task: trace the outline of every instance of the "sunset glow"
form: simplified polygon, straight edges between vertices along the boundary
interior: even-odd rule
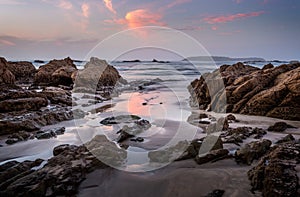
[[[296,52],[300,50],[299,45],[295,45],[294,39],[300,34],[300,28],[298,23],[300,2],[296,1],[291,2],[272,0],[226,0],[222,1],[216,0],[209,1],[183,0],[145,1],[129,0],[89,0],[84,2],[65,0],[31,0],[27,1],[15,0],[2,0],[0,10],[0,50],[3,55],[12,58],[34,58],[38,55],[47,58],[61,57],[67,53],[77,58],[81,58],[100,41],[123,30],[145,26],[163,26],[182,31],[200,42],[211,54],[229,56],[260,56],[268,59],[279,58],[297,59],[300,55]],[[246,47],[249,51],[239,50]],[[145,32],[141,36],[145,40]],[[57,42],[61,47],[57,49]],[[21,15],[16,13],[27,13]]]

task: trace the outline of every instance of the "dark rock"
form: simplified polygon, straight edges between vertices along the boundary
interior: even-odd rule
[[[72,84],[73,84],[72,78],[71,77],[72,73],[76,71],[76,67],[72,60],[70,58],[66,58],[62,60],[53,60],[51,61],[47,64],[40,67],[35,75],[34,82],[37,85],[55,85],[53,86],[64,85],[68,86]]]
[[[210,193],[204,196],[205,197],[222,197],[225,192],[224,190],[223,190],[218,189],[214,190]]]
[[[249,165],[254,161],[252,160],[256,160],[263,156],[263,155],[267,153],[268,149],[269,150],[272,143],[270,140],[262,139],[264,140],[258,141],[254,141],[247,144],[243,147],[241,149],[237,150],[235,154],[235,158],[238,163],[243,163]]]
[[[38,139],[49,139],[53,137],[57,137],[55,136],[64,134],[65,130],[65,127],[60,127],[62,128],[57,128],[44,131],[42,131],[36,132],[38,133],[34,136]]]
[[[295,139],[293,135],[292,134],[288,134],[288,135],[281,139],[276,142],[276,144],[284,143],[294,141]]]
[[[297,176],[297,172],[295,169],[296,164],[300,163],[300,147],[299,143],[292,142],[290,143],[285,143],[275,146],[267,155],[260,159],[259,163],[255,167],[248,171],[248,177],[251,182],[252,188],[253,191],[258,190],[262,191],[262,196],[284,196],[293,197],[299,195],[298,191],[299,187],[299,179]]]
[[[8,63],[4,58],[0,57],[0,85],[5,84],[14,84],[15,82],[15,77],[12,73],[8,68]]]
[[[85,174],[97,168],[106,168],[106,166],[95,157],[84,145],[80,146],[69,146],[65,145],[55,149],[55,156],[48,160],[47,164],[41,168],[33,171],[32,167],[41,165],[42,160],[35,162],[30,162],[26,161],[15,165],[15,167],[7,166],[11,167],[0,173],[0,196],[48,196],[46,195],[55,196],[75,196],[79,185],[85,178]],[[105,143],[104,142],[100,143],[96,142],[98,146]],[[91,150],[93,150],[90,145]]]
[[[227,149],[216,149],[218,150],[213,150],[209,152],[206,154],[201,155],[197,155],[195,158],[195,160],[199,165],[210,162],[218,160],[228,156],[229,152]]]
[[[5,143],[10,145],[16,143],[20,141],[18,138],[10,138],[6,140]]]
[[[147,105],[147,103],[145,102],[143,103],[141,104],[143,105]]]
[[[42,97],[33,97],[31,98],[26,98],[10,99],[2,101],[0,101],[0,112],[9,112],[13,111],[30,110],[38,110],[42,107],[44,107],[48,105],[48,100]]]
[[[31,62],[22,61],[20,62],[8,62],[8,68],[12,73],[15,77],[17,83],[23,83],[21,84],[28,83],[32,83],[34,79],[34,76],[36,72],[36,68],[34,66]]]
[[[72,99],[71,92],[57,87],[45,87],[41,93],[43,95],[52,103],[50,104],[57,104],[65,106],[72,106]]]
[[[209,121],[201,120],[200,119],[199,124],[210,124],[212,122]]]
[[[265,70],[265,69],[269,69],[274,68],[274,65],[270,63],[265,65],[264,65],[262,69]]]
[[[119,137],[117,138],[117,142],[120,143],[124,141],[129,138],[134,137],[135,136],[126,132],[129,130],[129,127],[125,125],[122,129],[117,132],[118,135],[119,133]]]
[[[135,115],[121,115],[119,116],[113,117],[109,117],[102,120],[100,123],[104,125],[110,125],[124,123],[132,123],[137,120],[140,120],[141,118]]]
[[[208,117],[208,115],[204,113],[200,113],[199,115],[199,119],[209,118]]]
[[[136,140],[138,142],[143,142],[145,140],[141,137],[137,137]]]
[[[230,114],[228,116],[227,114],[227,118],[226,116],[227,120],[232,121],[236,121],[236,117],[234,115]]]
[[[295,128],[291,126],[284,122],[276,122],[274,125],[269,127],[268,130],[268,131],[279,132],[283,132],[288,128]]]

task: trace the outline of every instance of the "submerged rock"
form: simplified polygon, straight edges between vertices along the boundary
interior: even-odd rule
[[[224,190],[217,189],[208,194],[203,197],[222,197],[225,192]]]
[[[283,119],[294,120],[300,120],[300,105],[298,101],[300,97],[300,63],[286,64],[273,68],[261,69],[239,63],[232,65],[224,65],[214,72],[203,74],[200,78],[193,81],[189,87],[189,90],[191,94],[191,105],[195,106],[201,109],[207,110],[206,109],[218,112],[237,113],[253,115],[266,116]]]
[[[124,123],[132,123],[137,120],[140,120],[141,118],[135,115],[121,115],[114,117],[110,117],[106,118],[99,122],[102,124],[105,125],[110,125]]]
[[[294,136],[292,134],[288,134],[288,135],[277,141],[276,144],[284,143],[289,142],[291,142],[295,140]]]

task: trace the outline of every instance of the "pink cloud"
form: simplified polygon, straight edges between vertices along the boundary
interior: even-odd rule
[[[89,5],[87,3],[83,3],[81,6],[82,14],[85,18],[88,18],[90,13],[89,12]]]
[[[143,26],[152,25],[163,25],[165,24],[161,22],[162,15],[161,15],[157,13],[153,13],[145,9],[139,9],[127,13],[124,19],[119,19],[111,21],[107,21],[105,22],[115,23],[121,25],[126,25],[130,28],[134,28]]]
[[[103,0],[103,2],[104,2],[107,9],[111,12],[115,14],[116,14],[116,12],[113,7],[112,2],[112,0]]]
[[[233,21],[240,19],[242,19],[252,17],[256,17],[261,15],[265,12],[261,11],[260,12],[242,13],[235,14],[231,15],[217,16],[207,17],[203,19],[206,23],[210,24],[225,23]]]

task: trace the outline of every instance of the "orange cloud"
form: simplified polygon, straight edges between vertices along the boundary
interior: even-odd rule
[[[112,2],[112,0],[103,0],[105,4],[105,5],[109,11],[115,14],[116,14],[116,12],[113,7]]]
[[[203,19],[206,23],[212,24],[221,23],[225,23],[240,19],[252,17],[256,17],[261,15],[265,12],[261,11],[259,12],[244,13],[232,14],[234,15],[219,16],[207,17]]]
[[[12,42],[6,40],[0,39],[0,44],[2,44],[8,46],[15,46],[16,44]]]
[[[111,22],[116,23],[122,25],[126,25],[130,28],[134,28],[143,26],[152,25],[159,25],[161,26],[165,24],[161,22],[162,15],[155,13],[153,13],[145,9],[139,9],[127,13],[124,19],[120,19],[111,21],[105,21],[107,22]]]
[[[81,7],[82,13],[82,15],[86,18],[88,18],[90,13],[89,12],[89,5],[85,3],[83,3]]]

